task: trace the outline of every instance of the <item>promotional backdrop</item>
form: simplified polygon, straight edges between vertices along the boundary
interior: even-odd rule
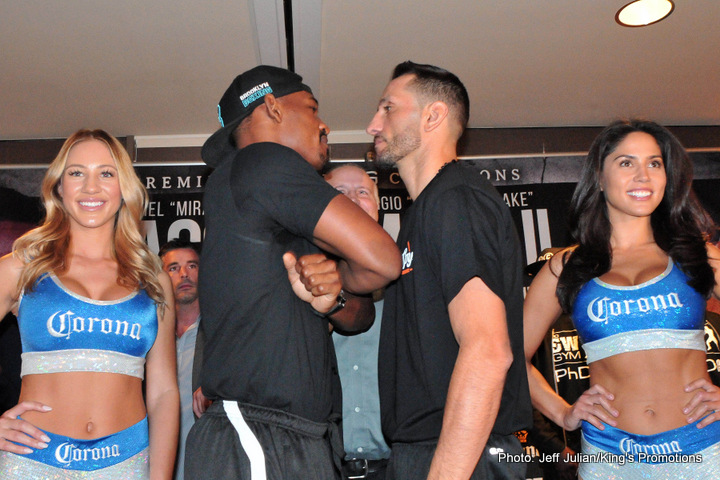
[[[492,159],[461,159],[480,171],[498,190],[510,208],[521,242],[526,264],[534,262],[542,249],[568,245],[570,241],[566,225],[567,208],[581,169],[583,156],[573,156],[496,158]],[[153,252],[171,238],[183,238],[192,242],[201,243],[204,235],[203,190],[211,170],[203,164],[179,165],[146,165],[138,164],[136,170],[151,199],[144,218],[147,241]],[[7,222],[36,223],[42,216],[37,197],[44,168],[23,168],[0,169],[0,219],[5,237]],[[361,164],[378,184],[380,195],[380,223],[395,238],[398,232],[402,215],[411,202],[396,170],[377,170],[373,164]],[[720,226],[720,152],[692,153],[695,171],[694,191]],[[336,165],[344,162],[332,162]]]
[[[510,209],[521,241],[526,264],[534,262],[543,248],[565,246],[570,243],[566,223],[567,208],[581,170],[583,156],[558,156],[545,158],[521,157],[494,159],[468,159],[460,160],[473,166],[496,187]],[[151,203],[145,217],[148,244],[155,250],[167,240],[178,237],[194,242],[200,242],[204,234],[202,191],[210,169],[204,165],[182,166],[139,166],[135,169],[151,195]],[[409,207],[411,201],[397,171],[393,170],[379,170],[372,164],[360,163],[378,185],[380,197],[380,222],[393,238],[397,237],[403,212]],[[693,186],[698,196],[720,226],[720,153],[693,153],[696,179]],[[345,162],[332,162],[337,165]]]

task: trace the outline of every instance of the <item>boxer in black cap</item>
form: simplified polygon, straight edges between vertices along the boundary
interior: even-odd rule
[[[203,161],[215,169],[207,181],[204,201],[206,228],[199,285],[206,342],[200,380],[203,393],[214,403],[195,424],[188,437],[185,475],[186,479],[338,479],[342,446],[334,420],[340,416],[339,382],[333,347],[328,332],[328,320],[344,330],[366,328],[374,314],[371,298],[356,297],[384,286],[400,274],[400,254],[391,237],[359,207],[325,182],[318,172],[328,160],[327,127],[318,116],[318,103],[299,75],[272,66],[259,66],[235,78],[217,107],[222,128],[209,138],[202,150]],[[335,260],[329,260],[321,251],[331,254]]]

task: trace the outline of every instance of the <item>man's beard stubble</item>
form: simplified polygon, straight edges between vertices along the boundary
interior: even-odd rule
[[[405,157],[419,148],[421,144],[420,136],[411,125],[393,138],[386,146],[383,152],[377,155],[375,161],[378,166],[383,167],[392,167]]]

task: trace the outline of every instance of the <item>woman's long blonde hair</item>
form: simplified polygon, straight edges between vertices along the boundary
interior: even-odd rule
[[[106,144],[118,170],[118,178],[122,199],[120,208],[116,215],[112,248],[113,255],[118,264],[118,283],[132,290],[145,289],[148,295],[160,305],[165,303],[163,291],[158,279],[162,266],[160,259],[149,250],[141,235],[141,221],[148,199],[148,194],[134,171],[129,154],[117,139],[103,130],[82,129],[71,135],[64,143],[58,154],[49,167],[43,180],[41,194],[46,214],[42,224],[16,240],[13,246],[13,254],[24,262],[24,266],[18,285],[19,290],[30,291],[40,276],[49,272],[62,273],[67,267],[65,260],[70,241],[70,221],[57,188],[62,178],[68,156],[73,146],[83,141],[96,140]]]

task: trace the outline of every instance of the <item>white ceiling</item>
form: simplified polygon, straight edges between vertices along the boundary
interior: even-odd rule
[[[331,141],[366,140],[362,133],[394,65],[405,60],[436,64],[455,72],[469,88],[472,127],[575,126],[600,126],[619,116],[643,116],[670,125],[720,125],[720,0],[675,0],[675,11],[667,20],[645,28],[622,28],[613,21],[616,10],[629,0],[450,0],[433,2],[415,0],[293,0],[296,71],[304,76],[320,100],[322,117],[334,131]],[[135,135],[139,145],[199,145],[217,126],[215,104],[236,74],[260,63],[286,65],[283,0],[0,0],[0,140],[63,137],[82,127],[101,127],[119,136]]]

